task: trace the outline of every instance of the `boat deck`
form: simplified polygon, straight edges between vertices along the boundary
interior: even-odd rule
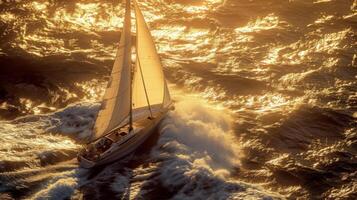
[[[147,138],[149,132],[147,131],[153,130],[154,126],[155,126],[160,122],[167,110],[163,110],[165,111],[156,112],[152,118],[141,115],[141,116],[137,115],[134,119],[133,128],[129,135],[129,129],[128,125],[116,128],[107,135],[102,138],[102,139],[90,144],[80,153],[79,158],[84,162],[91,163],[96,162],[101,159],[112,153],[113,152],[107,152],[112,146],[115,142],[117,145],[121,145],[121,150],[117,152],[125,153],[126,152],[131,152],[135,148],[136,148],[139,143],[143,141]]]
[[[114,143],[121,140],[122,139],[128,134],[128,126],[128,125],[115,130],[110,134],[109,134],[106,136],[105,137],[109,139]],[[153,121],[149,118],[141,118],[143,119],[138,119],[133,122],[133,126],[134,130],[140,129],[149,126],[152,122]],[[162,113],[158,113],[154,114],[153,118],[159,117],[161,114]]]

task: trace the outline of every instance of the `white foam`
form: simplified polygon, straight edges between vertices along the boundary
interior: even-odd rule
[[[152,158],[163,161],[156,166],[160,172],[159,178],[163,186],[175,192],[173,199],[202,199],[206,198],[217,199],[225,199],[239,196],[253,198],[269,197],[270,195],[265,194],[262,189],[239,182],[230,177],[239,167],[240,153],[238,143],[230,126],[232,121],[230,116],[223,110],[218,110],[213,107],[207,106],[201,101],[190,101],[186,99],[184,101],[176,103],[176,109],[161,125],[161,130],[162,134],[157,145],[152,152]]]
[[[239,148],[230,126],[232,121],[229,115],[220,111],[207,106],[202,105],[202,102],[184,101],[176,104],[176,110],[161,124],[162,136],[159,140],[159,145],[162,149],[156,149],[159,151],[167,149],[175,152],[176,158],[187,159],[197,166],[209,166],[210,169],[225,171],[228,173],[235,169],[234,168],[239,167]]]

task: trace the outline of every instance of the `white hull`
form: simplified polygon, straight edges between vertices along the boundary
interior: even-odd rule
[[[134,152],[153,132],[157,126],[164,117],[167,111],[161,112],[154,117],[156,118],[151,119],[147,119],[141,120],[141,125],[135,126],[134,122],[134,129],[130,132],[126,138],[117,142],[113,143],[109,149],[99,156],[101,157],[94,161],[87,159],[80,155],[78,157],[80,167],[85,168],[92,168],[98,166],[107,164],[113,162],[122,158]]]

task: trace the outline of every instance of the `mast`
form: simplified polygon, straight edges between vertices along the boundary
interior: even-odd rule
[[[132,118],[133,112],[132,100],[133,80],[133,73],[131,59],[130,60],[130,89],[129,87],[130,93],[130,105],[129,122],[129,133],[133,128],[133,116]],[[129,26],[128,28],[130,35],[130,47],[131,45],[131,0],[126,0],[126,12],[129,13],[128,26]],[[131,52],[132,54],[131,47],[130,48],[130,59],[131,57]]]

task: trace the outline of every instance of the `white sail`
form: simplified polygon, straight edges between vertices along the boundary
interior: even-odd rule
[[[112,69],[111,76],[107,88],[105,92],[101,109],[97,117],[94,130],[95,134],[93,139],[96,139],[115,128],[120,124],[129,116],[130,110],[131,69],[131,19],[130,0],[126,0],[126,9],[123,30],[122,32],[118,50],[117,51],[116,58]]]
[[[141,108],[148,107],[148,112],[150,108],[148,105],[161,105],[163,106],[167,104],[171,101],[169,93],[164,76],[163,71],[162,65],[158,55],[151,35],[147,25],[139,8],[135,0],[134,0],[134,4],[136,20],[136,52],[137,56],[133,82],[133,108]]]

